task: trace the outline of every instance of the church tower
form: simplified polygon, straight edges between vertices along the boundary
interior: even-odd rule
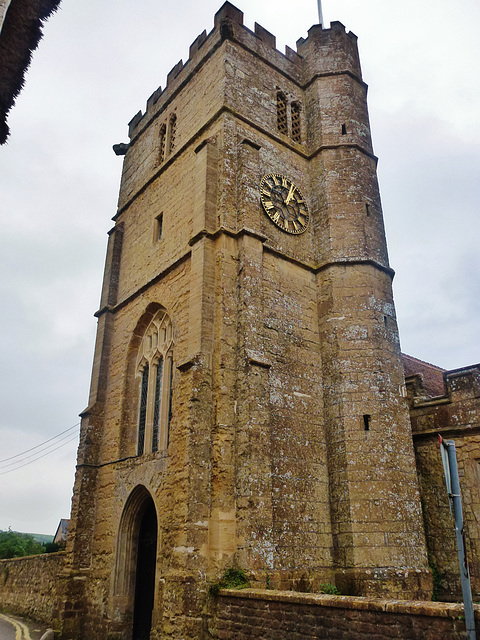
[[[215,17],[214,29],[193,41],[186,64],[179,62],[129,126],[130,141],[125,156],[118,208],[109,237],[89,403],[83,415],[68,553],[70,596],[64,624],[71,636],[117,639],[164,638],[201,638],[208,583],[233,565],[246,571],[255,585],[294,590],[318,589],[320,583],[334,582],[342,593],[426,598],[431,586],[392,291],[393,272],[389,266],[366,100],[355,36],[335,21],[328,30],[316,25],[285,54],[276,49],[274,36],[256,23],[254,33],[243,25],[243,13],[226,1]]]

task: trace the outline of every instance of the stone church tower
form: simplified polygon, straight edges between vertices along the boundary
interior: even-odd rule
[[[256,23],[254,33],[243,25],[243,14],[228,2],[216,13],[214,29],[193,41],[186,64],[179,62],[130,125],[117,214],[109,238],[88,409],[83,414],[68,552],[69,601],[65,617],[67,637],[135,639],[154,638],[201,638],[208,584],[231,566],[243,567],[257,586],[304,590],[332,581],[343,593],[425,598],[431,586],[400,351],[377,177],[356,37],[335,21],[328,30],[317,25],[284,54],[275,49],[275,37]]]

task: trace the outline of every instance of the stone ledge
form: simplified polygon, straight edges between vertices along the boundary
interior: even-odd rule
[[[453,603],[401,600],[392,600],[355,596],[337,596],[325,594],[312,594],[284,591],[253,589],[221,589],[218,596],[241,598],[252,600],[272,601],[315,606],[339,608],[362,611],[373,611],[385,613],[415,615],[449,618],[458,618],[464,615],[464,604]],[[474,605],[474,609],[478,616],[480,612],[480,605]]]

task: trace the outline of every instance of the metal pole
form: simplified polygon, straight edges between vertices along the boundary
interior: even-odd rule
[[[450,496],[453,506],[458,553],[462,591],[463,595],[467,640],[476,640],[474,612],[473,607],[471,591],[470,578],[464,543],[463,518],[458,469],[456,455],[455,444],[453,440],[443,441],[447,449],[448,459],[451,481],[451,492]]]
[[[318,4],[318,10],[319,20],[319,24],[323,26],[323,17],[321,0],[317,0]]]

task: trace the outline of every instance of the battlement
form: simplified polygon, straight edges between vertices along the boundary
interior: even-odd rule
[[[406,377],[407,394],[411,408],[430,407],[451,402],[455,402],[460,400],[480,398],[480,364],[475,364],[470,366],[458,369],[443,372],[444,394],[430,397],[421,372]]]
[[[437,434],[441,434],[445,437],[456,437],[470,433],[480,433],[480,363],[463,368],[443,372],[444,391],[443,395],[428,396],[428,386],[420,372],[406,377],[407,396],[410,410],[412,433],[415,438],[436,438]]]
[[[189,49],[189,56],[185,63],[181,60],[168,72],[165,87],[158,87],[147,100],[145,112],[139,111],[129,123],[129,135],[132,139],[143,129],[154,116],[168,105],[178,91],[223,42],[231,40],[277,68],[300,86],[307,84],[315,75],[346,71],[361,77],[355,34],[347,33],[343,24],[339,22],[331,22],[331,29],[325,29],[320,25],[314,25],[308,32],[308,38],[300,38],[297,42],[297,52],[286,45],[284,54],[276,48],[276,37],[260,24],[255,23],[253,31],[244,25],[242,12],[227,0],[215,15],[213,30],[207,34],[206,29],[194,40]]]

